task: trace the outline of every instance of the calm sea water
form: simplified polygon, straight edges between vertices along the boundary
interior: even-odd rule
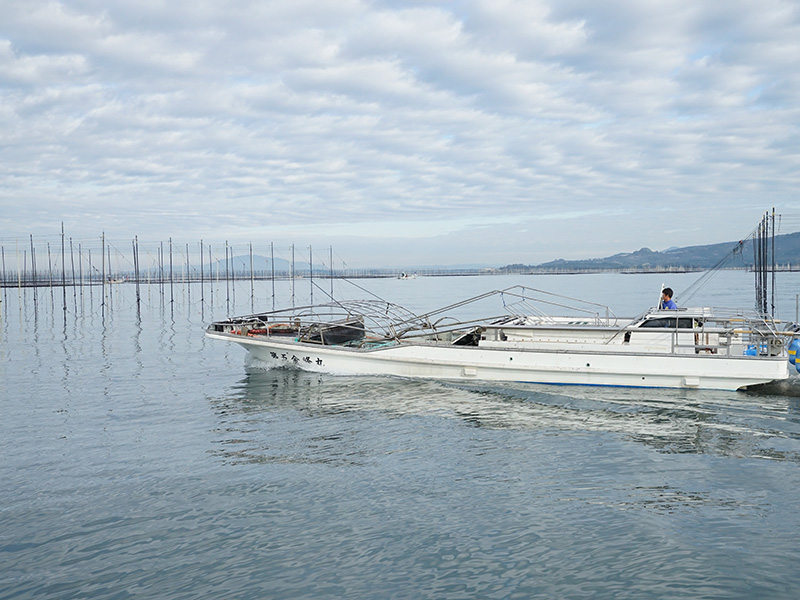
[[[65,306],[61,290],[0,290],[0,481],[0,598],[351,598],[796,598],[800,592],[800,386],[798,380],[748,393],[479,384],[466,385],[378,378],[345,378],[259,368],[241,349],[203,338],[203,325],[212,319],[272,306],[271,283],[239,282],[234,291],[222,283],[210,289],[154,286],[144,288],[138,317],[133,285],[116,285],[102,307],[100,289],[68,290]],[[634,315],[656,301],[664,276],[585,275],[581,276],[427,278],[357,282],[384,297],[420,310],[519,282],[612,305],[618,315]],[[752,305],[751,277],[744,273],[722,273],[696,296],[696,304]],[[778,314],[794,321],[798,274],[779,276]],[[696,276],[676,274],[665,281],[680,293]],[[280,282],[276,294],[281,305],[292,296],[288,282]],[[310,283],[297,282],[296,302],[308,301]],[[337,281],[337,293],[357,295]]]

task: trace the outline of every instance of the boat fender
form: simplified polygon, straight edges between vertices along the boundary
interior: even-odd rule
[[[796,364],[796,358],[798,349],[800,349],[800,339],[794,338],[788,347],[787,351],[789,358],[789,362],[792,364]]]
[[[745,349],[743,354],[747,356],[756,356],[758,353],[756,346],[754,344],[750,344]]]

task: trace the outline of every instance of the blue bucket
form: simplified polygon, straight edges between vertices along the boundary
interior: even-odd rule
[[[800,339],[795,338],[789,345],[787,351],[789,358],[789,362],[792,364],[796,364],[797,351],[800,349]]]

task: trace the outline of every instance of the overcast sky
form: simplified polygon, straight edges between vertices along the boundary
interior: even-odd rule
[[[213,0],[0,0],[0,241],[54,234],[63,226],[76,241],[105,235],[127,245],[135,234],[141,241],[175,240],[332,247],[351,266],[538,263],[557,258],[597,257],[647,246],[655,250],[738,239],[749,233],[766,210],[800,214],[800,3],[786,0],[467,0],[451,2],[328,0],[217,1]]]

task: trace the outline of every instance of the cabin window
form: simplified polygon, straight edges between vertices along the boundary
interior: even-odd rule
[[[672,318],[665,317],[661,318],[655,318],[644,321],[640,326],[642,328],[676,328],[676,320],[678,329],[692,329],[694,325],[694,320],[691,318]]]

